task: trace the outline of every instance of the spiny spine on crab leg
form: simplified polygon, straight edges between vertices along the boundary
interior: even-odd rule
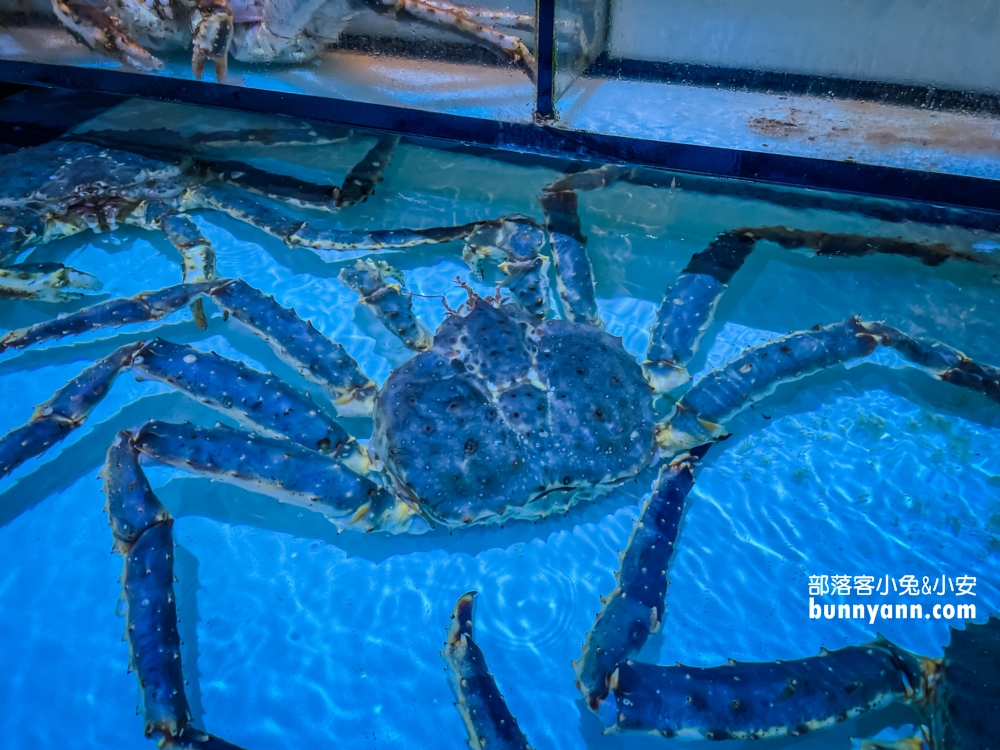
[[[115,550],[124,557],[123,597],[127,605],[125,638],[130,650],[129,668],[136,673],[142,696],[142,710],[145,735],[161,734],[164,739],[160,746],[170,748],[239,749],[234,745],[191,727],[191,711],[185,694],[174,590],[172,517],[153,492],[141,468],[128,431],[121,431],[108,450],[102,475]]]
[[[338,277],[346,286],[359,294],[364,305],[373,311],[383,325],[401,340],[403,344],[416,351],[425,351],[433,344],[433,335],[413,312],[410,293],[402,291],[401,283],[386,283],[386,277],[393,277],[401,282],[401,274],[384,263],[365,259],[357,261],[354,266],[342,269]]]
[[[341,530],[352,529],[367,531],[384,530],[398,533],[410,531],[417,513],[412,506],[388,493],[382,486],[325,455],[299,446],[287,440],[274,439],[221,425],[209,429],[188,423],[178,424],[150,421],[135,433],[132,442],[137,449],[156,460],[189,472],[239,486],[324,515]]]
[[[278,304],[273,296],[267,296],[237,278],[212,293],[213,300],[234,318],[266,341],[279,357],[306,378],[320,385],[333,395],[338,414],[342,416],[368,416],[372,411],[376,386],[361,370],[355,361],[340,344],[331,341],[293,311]]]
[[[922,702],[929,660],[919,658],[881,638],[863,646],[850,647],[799,660],[768,663],[743,663],[731,661],[723,666],[704,668],[656,665],[629,661],[620,666],[614,678],[614,688],[618,714],[615,729],[657,732],[663,736],[712,739],[756,739],[781,735],[799,735],[838,723],[897,701]]]
[[[548,275],[549,258],[538,254],[545,241],[544,232],[531,218],[520,216],[512,216],[499,220],[482,223],[467,239],[463,251],[463,258],[476,275],[483,278],[483,261],[489,258],[500,259],[499,269],[508,276],[504,283],[516,303],[526,312],[536,317],[543,317],[548,309],[549,293]]]
[[[142,342],[124,345],[85,370],[59,390],[45,403],[37,406],[30,421],[0,437],[0,477],[5,476],[29,459],[43,454],[53,445],[63,440],[74,430],[82,425],[95,407],[104,397],[122,370],[128,366]]]
[[[545,217],[549,240],[555,263],[557,286],[566,317],[572,322],[588,323],[599,326],[601,322],[597,305],[595,285],[592,266],[586,251],[586,239],[581,232],[577,194],[571,189],[554,189],[550,187],[542,191],[540,200]]]
[[[573,663],[577,686],[593,711],[608,694],[614,672],[620,664],[640,651],[651,633],[658,631],[665,613],[665,599],[668,586],[667,571],[671,561],[689,493],[693,486],[692,457],[685,454],[667,466],[662,467],[621,558],[617,588],[606,598],[592,628],[587,635],[580,659]]]
[[[80,299],[85,295],[71,289],[99,290],[104,286],[96,276],[56,263],[25,263],[0,268],[0,299],[26,299],[57,303],[73,301]]]
[[[109,300],[54,319],[24,328],[11,331],[0,338],[0,352],[10,349],[21,349],[40,343],[107,327],[117,327],[127,324],[158,320],[184,307],[200,296],[207,294],[227,282],[223,280],[193,284],[181,284],[153,292],[143,292],[133,297]]]
[[[842,322],[786,335],[760,346],[747,349],[738,359],[714,370],[693,385],[677,404],[672,415],[657,427],[657,443],[664,452],[671,453],[714,440],[722,434],[722,422],[755,401],[771,393],[778,385],[804,377],[827,367],[871,354],[878,342],[857,317]]]
[[[344,429],[339,423],[309,397],[270,373],[263,373],[240,362],[224,358],[213,352],[203,352],[186,345],[180,345],[155,338],[137,351],[131,363],[136,380],[149,379],[165,383],[195,400],[230,416],[247,427],[262,429],[274,437],[285,437],[311,450],[332,454],[346,464],[365,472],[369,465],[365,451]]]
[[[754,247],[753,239],[741,232],[725,232],[716,237],[706,249],[694,255],[674,284],[665,294],[650,333],[650,343],[642,366],[647,379],[657,392],[668,392],[687,382],[690,378],[684,365],[692,358],[702,336],[710,323],[716,307],[727,285]]]
[[[531,750],[529,743],[506,705],[493,676],[488,670],[483,653],[473,639],[474,627],[474,599],[476,592],[472,591],[460,597],[452,614],[445,648],[441,654],[447,665],[448,678],[457,699],[456,705],[469,732],[469,747],[473,750],[492,748],[499,750]]]

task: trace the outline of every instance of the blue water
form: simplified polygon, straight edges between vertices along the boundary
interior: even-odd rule
[[[321,516],[162,467],[148,467],[153,486],[176,519],[176,583],[188,694],[199,726],[247,748],[460,748],[467,740],[439,656],[452,607],[461,592],[478,589],[477,639],[513,713],[536,748],[641,748],[664,744],[642,736],[602,736],[602,722],[580,702],[571,667],[613,577],[652,471],[592,504],[575,507],[564,517],[408,537],[337,533]],[[786,387],[728,424],[733,437],[713,450],[699,470],[671,575],[666,624],[641,655],[650,662],[713,665],[727,660],[791,659],[870,640],[880,633],[912,651],[938,657],[949,638],[947,621],[811,621],[807,609],[810,574],[977,576],[977,621],[1000,609],[1000,409],[979,395],[932,380],[890,354],[879,354]],[[0,482],[0,637],[4,678],[0,683],[0,733],[5,748],[147,748],[119,612],[121,558],[113,554],[98,471],[114,433],[151,417],[214,424],[219,415],[158,384],[136,382],[126,373],[84,426],[62,445]],[[933,270],[906,258],[822,259],[761,245],[734,279],[691,369],[702,373],[733,358],[742,348],[787,332],[860,314],[946,341],[981,361],[997,363],[999,272],[953,261]],[[638,357],[663,291],[689,259],[719,231],[742,225],[769,224],[944,241],[965,250],[1000,238],[953,228],[903,225],[686,191],[681,177],[675,188],[659,190],[622,184],[581,196],[581,216],[597,278],[602,318]],[[335,277],[346,260],[295,249],[219,213],[203,212],[195,220],[218,251],[219,276],[238,276],[276,297],[344,346],[378,383],[410,355]],[[521,212],[540,218],[536,195],[556,172],[403,144],[374,197],[337,217],[345,226],[434,226]],[[179,281],[178,255],[160,236],[125,227],[109,235],[82,235],[36,250],[31,259],[56,259],[99,276],[106,287],[93,301],[164,287]],[[23,423],[54,390],[116,345],[142,337],[137,326],[83,336],[0,357],[0,433]],[[486,293],[462,263],[460,242],[384,256],[405,273],[418,312],[432,329],[445,317],[441,294],[455,307],[465,299],[456,275]],[[142,329],[271,370],[321,397],[252,336],[215,316],[201,333],[184,311]],[[374,141],[360,133],[332,147],[277,150],[253,159],[273,170],[336,183]],[[88,127],[237,127],[234,115],[133,102]],[[824,734],[756,746],[850,748],[850,739],[916,721],[907,709],[890,709]],[[34,302],[5,302],[0,315],[3,330],[50,318],[61,308]],[[371,422],[348,420],[352,433],[367,438]]]

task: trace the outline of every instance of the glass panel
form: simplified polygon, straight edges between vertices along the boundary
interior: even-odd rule
[[[235,85],[444,112],[509,121],[530,121],[532,116],[535,37],[534,1],[522,0],[491,6],[456,5],[446,0],[231,0],[200,0],[201,5],[180,0],[130,0],[109,6],[96,0],[8,0],[0,10],[0,56],[14,60],[146,72],[188,79],[200,74]]]
[[[580,74],[594,61],[603,50],[607,31],[607,0],[566,0],[555,5],[556,70],[555,97],[560,97]]]
[[[606,51],[563,96],[558,108],[564,127],[641,138],[850,161],[993,178],[1000,174],[996,115],[1000,114],[1000,61],[992,51],[1000,31],[1000,4],[995,0],[898,0],[894,2],[766,0],[749,4],[735,0],[668,0],[658,3],[613,0]]]
[[[991,747],[994,732],[981,724],[1000,687],[1000,553],[1000,297],[998,216],[636,169],[547,160],[267,117],[141,101],[125,102],[45,142],[88,96],[52,92],[0,103],[0,131],[36,136],[33,146],[0,149],[0,620],[4,749],[154,747],[143,735],[194,748],[254,748],[460,748],[497,734],[523,732],[535,748],[650,748],[650,733],[697,736],[744,733],[799,733],[760,747],[850,749],[853,737],[912,738],[921,723],[964,733],[960,747]]]

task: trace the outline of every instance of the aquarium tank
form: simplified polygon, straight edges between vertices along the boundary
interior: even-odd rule
[[[25,112],[85,112],[65,133],[9,146],[3,156],[2,513],[5,746],[72,747],[370,747],[650,747],[691,737],[759,740],[761,747],[850,747],[858,738],[935,743],[932,747],[988,747],[997,671],[1000,372],[995,351],[1000,238],[995,215],[614,165],[573,163],[270,117],[130,99],[94,113],[77,93],[28,91],[5,99],[6,131]]]
[[[1000,203],[995,38],[1000,6],[983,2],[834,3],[553,0],[486,7],[441,0],[7,2],[0,10],[0,632],[4,749],[296,750],[303,748],[671,750],[714,741],[736,750],[996,750],[1000,727]]]

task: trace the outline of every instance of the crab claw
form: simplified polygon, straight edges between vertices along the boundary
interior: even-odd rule
[[[233,14],[227,0],[198,0],[198,6],[193,15],[194,29],[192,64],[192,72],[196,79],[200,79],[203,74],[206,61],[210,59],[215,65],[216,82],[223,82],[226,76],[228,67],[228,57],[233,35]]]
[[[52,8],[57,17],[76,39],[90,48],[109,55],[140,70],[161,70],[164,64],[133,40],[124,29],[119,19],[97,7],[77,3],[70,0],[52,0]]]

